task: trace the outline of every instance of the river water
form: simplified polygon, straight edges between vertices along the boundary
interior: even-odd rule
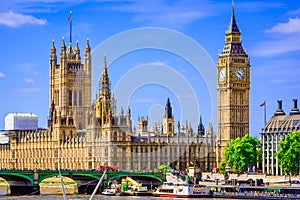
[[[142,200],[146,200],[150,199],[155,200],[159,200],[178,199],[178,200],[181,198],[163,198],[147,196],[146,197],[132,196],[110,196],[96,195],[94,198],[94,200],[123,200],[123,199],[127,200],[131,199]],[[25,196],[4,196],[0,197],[0,199],[10,200],[14,200],[18,199],[23,200],[61,200],[64,198],[61,196],[40,196],[36,195],[38,196],[29,196],[31,197]],[[71,195],[73,196],[68,196],[68,200],[88,200],[90,196],[84,195]],[[219,200],[237,200],[235,199],[215,198],[202,198],[200,199]],[[187,199],[197,199],[195,198],[184,198]]]

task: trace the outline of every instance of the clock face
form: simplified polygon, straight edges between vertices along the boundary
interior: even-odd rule
[[[241,68],[236,68],[234,74],[235,78],[240,81],[244,79],[245,75],[245,73],[243,69]]]
[[[221,68],[219,72],[219,81],[224,81],[226,76],[226,72],[225,68]]]

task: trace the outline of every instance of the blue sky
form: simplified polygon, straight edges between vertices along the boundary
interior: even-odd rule
[[[71,9],[73,14],[73,45],[78,39],[82,54],[88,37],[92,49],[115,36],[126,31],[146,27],[166,28],[193,40],[204,48],[202,53],[206,53],[210,56],[213,63],[212,67],[214,71],[219,49],[223,49],[225,34],[231,15],[231,1],[190,0],[186,1],[149,0],[75,0],[12,0],[0,2],[0,57],[1,61],[0,68],[0,129],[4,129],[4,117],[11,112],[33,112],[39,116],[39,125],[45,128],[48,114],[49,78],[49,56],[52,38],[58,50],[63,36],[68,44],[69,36],[69,22],[67,18]],[[258,136],[263,124],[263,109],[259,106],[263,101],[267,100],[267,118],[271,118],[277,107],[276,99],[282,99],[284,112],[289,113],[292,107],[292,99],[299,99],[300,79],[300,2],[287,0],[281,1],[248,1],[236,0],[234,4],[237,23],[242,33],[242,41],[244,49],[248,52],[251,64],[250,115],[250,134]],[[138,116],[150,116],[152,124],[159,121],[164,111],[166,99],[170,97],[174,112],[175,120],[184,123],[187,117],[195,129],[200,115],[191,107],[184,107],[182,102],[190,98],[195,98],[206,127],[211,120],[216,125],[214,118],[210,116],[214,106],[211,102],[215,99],[209,91],[206,80],[191,65],[186,58],[164,50],[158,49],[145,48],[128,52],[117,58],[110,57],[112,50],[105,50],[110,66],[108,70],[112,81],[112,87],[118,90],[118,83],[131,77],[129,72],[144,74],[138,70],[161,66],[161,70],[169,70],[162,76],[168,81],[157,84],[158,79],[137,85],[130,93],[130,98],[126,99],[132,110],[132,119],[136,122]],[[93,53],[93,58],[102,61],[104,55]],[[191,88],[192,93],[185,94],[181,93],[187,88]],[[118,104],[119,109],[123,105],[125,111],[128,105]],[[118,44],[114,44],[114,50],[119,49]],[[102,69],[101,64],[92,67]],[[178,86],[182,83],[187,85],[182,88]],[[187,101],[186,106],[194,103]],[[135,40],[135,38],[130,38],[129,42]],[[177,86],[177,80],[181,80]],[[154,42],[158,39],[153,37]],[[175,45],[179,42],[174,40]],[[156,77],[155,73],[150,76]]]

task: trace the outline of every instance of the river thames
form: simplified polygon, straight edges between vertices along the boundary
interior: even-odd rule
[[[146,200],[151,199],[160,200],[165,199],[163,200],[172,199],[198,199],[200,198],[164,198],[148,196],[141,197],[135,196],[109,196],[97,195],[93,198],[96,200],[116,200],[129,199]],[[25,196],[4,196],[0,197],[0,199],[13,200],[19,199],[24,200],[61,200],[64,198],[61,196],[40,196],[36,195],[38,196],[29,196],[31,197]],[[90,196],[84,195],[73,195],[71,196],[67,196],[68,200],[87,200],[91,197]],[[231,199],[219,198],[202,198],[200,199],[218,200],[237,200],[235,199],[229,198]]]

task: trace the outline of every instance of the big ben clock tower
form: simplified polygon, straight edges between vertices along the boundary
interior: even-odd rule
[[[235,18],[234,11],[234,7],[232,4],[232,14],[230,23],[226,32],[225,43],[224,47],[218,58],[217,67],[217,79],[218,101],[218,138],[217,161],[218,165],[222,159],[222,155],[224,148],[229,140],[244,136],[244,135],[249,133],[249,100],[250,78],[250,65],[248,57],[241,44],[241,33],[238,28]]]

